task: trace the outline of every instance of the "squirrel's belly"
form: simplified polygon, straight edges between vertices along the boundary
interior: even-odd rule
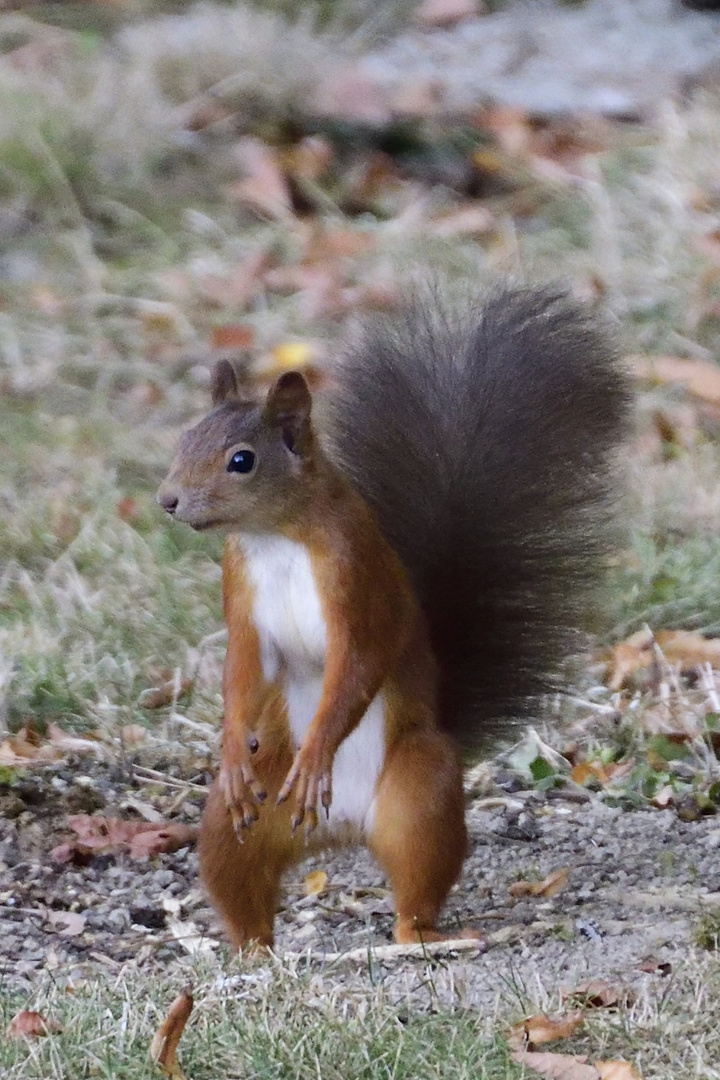
[[[350,825],[366,834],[372,830],[375,806],[375,791],[385,759],[385,703],[383,694],[379,693],[370,704],[358,726],[341,744],[335,757],[332,776],[332,803],[327,824],[330,829]],[[299,747],[319,704],[323,685],[322,677],[297,679],[288,674],[285,685],[285,697],[289,724],[295,748]]]

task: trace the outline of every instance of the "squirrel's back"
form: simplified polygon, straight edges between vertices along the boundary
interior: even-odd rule
[[[464,744],[476,742],[511,719],[527,715],[537,696],[552,688],[562,659],[576,646],[615,535],[616,471],[618,450],[628,426],[630,396],[627,379],[617,356],[590,314],[561,290],[516,287],[494,291],[478,306],[448,307],[434,291],[415,297],[401,315],[368,320],[347,346],[329,402],[328,433],[334,457],[378,515],[382,529],[407,566],[426,614],[441,673],[440,723]]]

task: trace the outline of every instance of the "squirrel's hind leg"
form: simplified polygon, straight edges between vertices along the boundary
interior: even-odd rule
[[[391,751],[377,788],[374,824],[368,843],[389,878],[393,889],[397,914],[395,940],[402,944],[443,940],[468,934],[440,934],[435,928],[438,916],[452,886],[459,876],[467,847],[461,768],[452,744],[438,732],[408,734],[402,737]]]
[[[302,855],[298,841],[292,837],[288,808],[263,805],[257,822],[244,832],[242,844],[236,837],[220,786],[216,779],[209,792],[202,819],[198,842],[201,877],[214,907],[223,923],[234,948],[273,944],[273,930],[281,879],[284,870]]]

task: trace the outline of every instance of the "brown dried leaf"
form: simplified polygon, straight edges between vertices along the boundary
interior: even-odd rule
[[[563,995],[565,1000],[582,1002],[583,1006],[598,1008],[611,1008],[630,1004],[635,1000],[636,996],[630,988],[610,984],[601,980],[589,980],[578,985],[572,992]]]
[[[638,970],[659,975],[664,977],[672,973],[672,965],[669,961],[663,960],[653,956],[649,956],[637,965]]]
[[[129,821],[101,816],[75,815],[69,819],[69,824],[78,837],[76,841],[59,845],[50,853],[53,860],[60,863],[73,862],[83,866],[96,854],[111,851],[128,851],[132,858],[140,858],[165,852],[172,852],[195,841],[197,830],[178,822],[151,823],[143,821]]]
[[[635,1067],[628,1063],[623,1061],[599,1061],[595,1063],[598,1070],[600,1080],[642,1080],[642,1077]]]
[[[542,1053],[523,1051],[516,1051],[511,1055],[515,1061],[548,1080],[600,1080],[600,1072],[593,1066],[587,1064],[587,1055],[571,1055],[546,1052]]]
[[[253,348],[255,343],[255,332],[253,327],[242,323],[233,323],[214,327],[211,332],[210,343],[212,348],[218,350],[247,351]]]
[[[536,884],[534,891],[534,895],[546,898],[550,898],[558,894],[566,888],[568,881],[570,868],[565,867],[552,872],[541,882]]]
[[[23,767],[37,761],[57,761],[62,759],[63,755],[60,749],[42,738],[32,726],[26,725],[15,734],[8,737],[0,746],[0,765],[8,767]]]
[[[684,359],[671,356],[655,356],[651,357],[635,356],[629,360],[631,370],[637,379],[657,384],[682,386],[693,396],[714,406],[720,406],[720,366],[709,361]]]
[[[325,175],[331,166],[334,155],[333,145],[321,136],[307,136],[285,151],[284,162],[289,172],[294,176],[302,180],[318,183]]]
[[[595,781],[604,784],[608,781],[608,776],[605,767],[601,764],[596,762],[582,761],[574,765],[569,776],[573,782],[579,785],[584,786],[590,782]]]
[[[61,1026],[58,1022],[48,1020],[39,1012],[28,1010],[21,1010],[10,1022],[7,1032],[8,1038],[33,1038],[46,1036],[61,1030]]]
[[[514,898],[529,895],[550,898],[563,890],[567,885],[570,869],[565,868],[551,872],[542,882],[517,881],[510,885],[508,891]]]
[[[657,792],[651,800],[652,804],[661,809],[666,809],[674,805],[676,798],[676,793],[671,785],[666,785]]]
[[[653,645],[653,637],[644,629],[635,633],[613,648],[610,662],[608,666],[607,683],[609,689],[615,692],[623,688],[626,684],[630,676],[640,669],[644,669],[650,666],[654,658]]]
[[[439,237],[474,236],[483,236],[494,230],[497,224],[495,217],[492,212],[484,205],[477,203],[468,205],[435,218],[428,223],[426,231],[431,235]]]
[[[146,689],[139,696],[137,704],[141,707],[147,709],[156,709],[169,705],[187,695],[193,688],[195,681],[191,678],[182,678],[177,687],[175,680],[171,679],[159,686]]]
[[[141,725],[137,724],[129,724],[122,727],[120,734],[124,745],[128,747],[135,747],[147,741],[149,734],[147,729]]]
[[[229,189],[229,193],[237,202],[257,212],[260,216],[280,221],[291,221],[294,216],[290,189],[283,169],[278,151],[254,137],[246,137],[239,140],[236,146],[236,157],[245,175],[245,179],[233,183]]]
[[[669,663],[674,664],[680,664],[681,671],[688,672],[709,662],[713,668],[720,668],[720,638],[706,638],[697,632],[670,630],[659,630],[655,635],[655,639]]]
[[[576,1010],[557,1019],[552,1019],[545,1014],[537,1014],[515,1025],[512,1029],[508,1040],[511,1046],[518,1048],[530,1048],[560,1039],[569,1038],[583,1022],[584,1017],[581,1010]]]
[[[451,27],[459,23],[476,17],[486,10],[485,5],[478,0],[423,0],[415,10],[413,17],[416,22],[425,27]]]
[[[154,1036],[151,1044],[150,1053],[151,1059],[162,1068],[165,1073],[176,1080],[184,1080],[184,1075],[177,1060],[177,1050],[178,1044],[191,1013],[194,1003],[193,995],[189,989],[184,989],[173,1002],[167,1015]]]

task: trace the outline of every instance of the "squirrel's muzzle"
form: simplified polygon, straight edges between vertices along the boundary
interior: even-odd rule
[[[157,501],[164,510],[170,515],[174,515],[177,509],[179,502],[179,498],[172,490],[166,490],[161,487],[157,495]]]

